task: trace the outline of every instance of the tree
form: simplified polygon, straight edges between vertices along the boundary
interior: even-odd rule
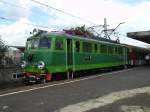
[[[2,65],[2,61],[5,55],[5,53],[8,49],[7,44],[6,46],[4,42],[1,38],[1,34],[0,36],[0,65]]]

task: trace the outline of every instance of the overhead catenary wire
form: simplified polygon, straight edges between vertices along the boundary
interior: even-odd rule
[[[72,15],[74,14],[69,13],[57,8],[51,6],[43,3],[35,0],[30,0],[36,3],[46,7],[57,11],[62,13],[73,17],[86,22],[91,23],[89,24],[98,25],[94,23],[95,22],[90,21],[78,16]]]
[[[17,7],[25,9],[29,9],[28,8],[23,6],[14,4],[4,1],[0,1],[0,2],[10,6]],[[24,24],[37,27],[50,29],[51,27],[46,26],[42,25],[37,24],[39,25],[30,23],[23,22],[23,24]],[[10,22],[16,21],[16,20],[5,17],[0,16],[0,19],[3,20],[8,21],[12,21]],[[35,12],[40,13],[38,11]]]
[[[57,11],[67,15],[71,16],[75,18],[77,18],[83,21],[85,21],[94,25],[93,27],[97,27],[102,26],[104,25],[97,25],[94,23],[90,21],[80,17],[76,16],[72,14],[59,9],[55,8],[51,6],[40,2],[35,0],[29,0],[43,6]],[[28,9],[28,8],[21,5],[18,5],[3,1],[0,1],[1,2],[8,5],[16,7],[19,7],[24,9]],[[47,28],[49,29],[50,27],[42,25],[40,25],[29,23],[22,23],[25,24],[30,25],[38,27]],[[0,17],[0,19],[6,20],[9,21],[14,21],[16,20],[9,19],[5,17]]]
[[[20,5],[12,4],[12,3],[1,0],[0,2],[7,5],[15,7],[24,8],[22,9],[26,9],[28,8]]]
[[[59,12],[70,16],[83,21],[89,23],[93,25],[98,25],[93,22],[86,19],[72,14],[64,11],[60,9],[58,9],[49,5],[45,4],[35,0],[29,0],[35,3],[43,6],[54,10]],[[9,2],[4,1],[0,1],[2,3],[10,6],[17,7],[24,9],[29,9],[27,7],[20,5],[13,4]],[[39,12],[35,10],[34,12],[38,12],[37,13]]]
[[[22,22],[24,24],[37,27],[46,28],[50,29],[51,27],[46,26],[42,25],[39,25],[30,23]],[[15,21],[15,20],[8,18],[0,16],[0,19],[3,20],[12,22]]]
[[[30,9],[29,8],[25,6],[24,7],[22,3],[22,5],[18,5],[8,2],[4,1],[0,1],[0,2],[4,4],[12,7],[21,8],[26,10]],[[32,11],[37,13],[38,15],[39,13],[39,11],[35,10],[32,10]]]

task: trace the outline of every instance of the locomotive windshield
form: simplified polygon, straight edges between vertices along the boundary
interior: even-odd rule
[[[50,48],[51,44],[51,40],[47,38],[39,38],[41,39],[36,39],[28,40],[27,43],[27,49],[31,49],[44,48]]]
[[[41,48],[50,48],[50,40],[47,38],[42,38],[41,40],[40,38],[39,45],[38,47]]]
[[[38,48],[39,40],[37,38],[36,40],[32,40],[31,43],[31,48],[33,49]]]

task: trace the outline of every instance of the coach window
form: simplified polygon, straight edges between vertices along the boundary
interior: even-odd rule
[[[76,52],[80,52],[80,42],[78,41],[77,40],[75,44],[76,48]]]
[[[55,44],[55,50],[63,50],[63,39],[57,38],[56,37]]]

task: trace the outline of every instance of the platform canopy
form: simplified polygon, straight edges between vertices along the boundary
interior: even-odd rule
[[[129,32],[127,33],[127,37],[129,37],[143,42],[150,44],[150,31],[141,31],[137,32]]]

